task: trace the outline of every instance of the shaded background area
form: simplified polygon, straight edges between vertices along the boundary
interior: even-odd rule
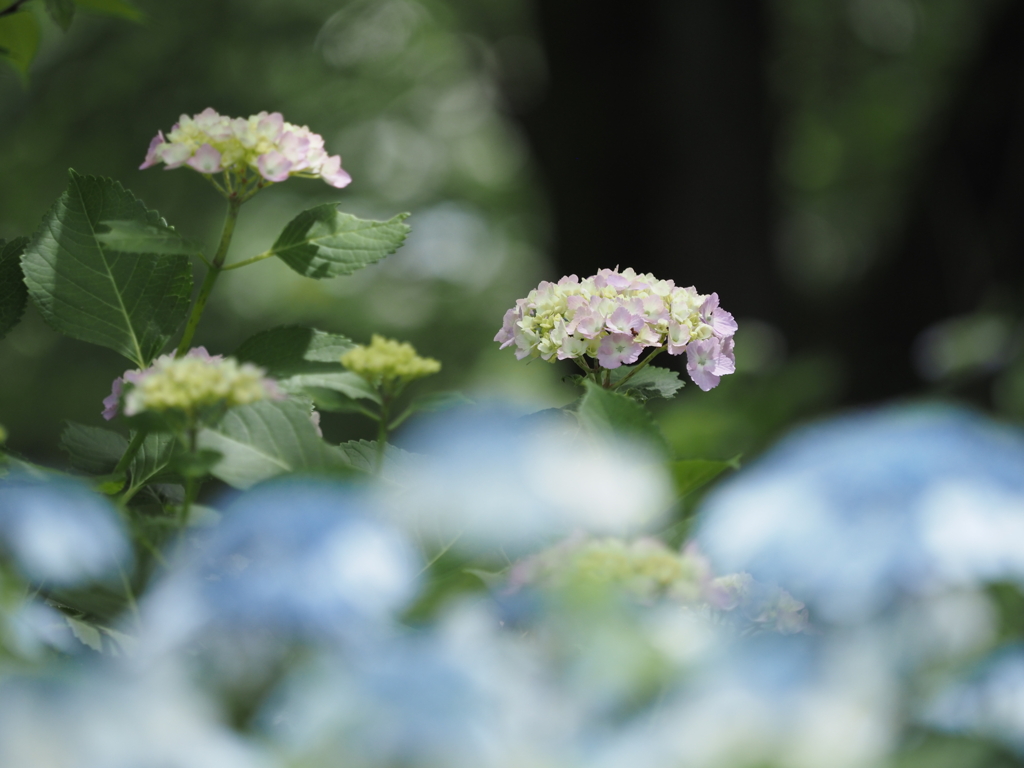
[[[741,371],[707,395],[692,388],[660,414],[669,438],[681,456],[748,455],[795,421],[844,406],[919,395],[964,398],[1013,418],[1024,418],[1024,364],[1021,360],[1024,168],[1024,3],[1007,0],[780,0],[773,2],[642,0],[619,15],[601,15],[578,0],[543,3],[520,0],[180,0],[172,5],[139,0],[149,19],[145,25],[82,16],[65,36],[51,26],[28,90],[7,70],[0,77],[0,237],[29,234],[64,187],[66,168],[118,178],[187,235],[211,243],[219,228],[220,200],[194,173],[136,169],[155,131],[210,105],[226,115],[274,109],[322,134],[356,180],[341,194],[315,182],[292,181],[263,193],[244,209],[232,259],[258,253],[301,208],[334,199],[356,214],[383,218],[409,209],[414,233],[401,253],[351,278],[313,284],[273,260],[224,276],[197,341],[223,353],[258,331],[283,323],[308,323],[364,341],[374,331],[408,339],[446,364],[437,386],[558,406],[573,397],[559,366],[518,363],[490,341],[505,309],[539,280],[620,264],[716,292],[741,322],[736,351]],[[114,353],[58,337],[32,312],[0,346],[0,416],[15,448],[49,461],[63,418],[99,424],[99,403],[125,365]],[[324,420],[329,437],[361,436],[359,423],[332,416]]]

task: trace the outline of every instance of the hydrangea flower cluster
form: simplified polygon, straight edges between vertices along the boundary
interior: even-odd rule
[[[565,588],[591,586],[620,589],[645,602],[666,599],[690,606],[735,616],[739,622],[752,628],[769,629],[787,634],[803,631],[807,624],[808,613],[805,605],[780,588],[759,584],[746,572],[715,576],[706,557],[691,543],[679,551],[671,549],[657,538],[645,537],[630,541],[619,538],[588,538],[576,535],[558,545],[516,563],[510,571],[508,586],[513,591],[529,586]]]
[[[341,156],[327,156],[323,138],[305,126],[299,127],[285,121],[280,113],[261,112],[246,118],[230,118],[209,108],[192,117],[183,114],[165,138],[161,130],[151,142],[141,170],[163,162],[167,170],[186,165],[206,175],[226,171],[244,173],[249,167],[255,170],[268,182],[281,182],[294,175],[322,179],[333,187],[342,188],[352,182],[349,174],[341,168]]]
[[[247,404],[266,399],[277,399],[283,396],[274,381],[265,377],[265,370],[254,365],[218,355],[210,355],[204,347],[196,347],[179,359],[169,354],[160,357],[144,370],[131,370],[114,380],[111,393],[104,401],[103,417],[109,421],[123,408],[124,415],[133,416],[145,411],[157,411],[178,410],[192,414],[201,409],[216,406],[230,407]]]
[[[630,268],[621,271],[602,269],[595,275],[582,280],[575,275],[564,276],[557,283],[543,282],[505,314],[502,328],[495,337],[503,349],[515,343],[517,358],[536,357],[552,362],[564,359],[594,358],[602,369],[612,369],[636,363],[644,349],[666,349],[672,355],[687,354],[687,369],[694,382],[705,392],[718,385],[721,376],[735,372],[733,340],[737,325],[731,314],[720,307],[718,294],[701,295],[692,287],[677,287],[672,280],[660,280],[649,274],[638,274]]]
[[[374,333],[369,346],[359,345],[341,356],[341,362],[347,369],[360,375],[373,385],[388,388],[395,382],[407,382],[439,372],[442,366],[438,360],[418,356],[412,344],[387,339]]]
[[[576,536],[546,551],[517,563],[510,572],[510,587],[516,588],[529,584],[564,586],[569,585],[619,587],[644,599],[666,596],[690,602],[700,599],[702,591],[701,584],[705,579],[705,565],[702,559],[674,551],[655,538],[642,538],[631,541],[612,537],[587,539]]]

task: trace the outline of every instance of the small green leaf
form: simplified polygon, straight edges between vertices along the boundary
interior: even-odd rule
[[[352,274],[362,268],[379,261],[401,247],[410,230],[404,221],[410,214],[400,214],[385,222],[362,220],[350,214],[339,212],[334,204],[324,204],[302,212],[286,226],[270,250],[298,273],[316,279]]]
[[[247,488],[261,481],[283,474],[295,472],[318,472],[345,469],[345,464],[339,455],[323,442],[311,420],[308,405],[292,400],[263,401],[230,409],[215,429],[203,429],[199,435],[199,447],[223,454],[223,459],[211,470],[215,477],[237,488]]]
[[[113,349],[144,369],[174,334],[188,312],[192,287],[191,264],[186,256],[109,253],[98,238],[100,222],[132,220],[156,226],[167,226],[156,212],[147,208],[120,184],[109,179],[79,175],[71,170],[68,189],[44,218],[41,226],[24,251],[21,262],[30,295],[49,324],[68,336]]]
[[[128,447],[128,441],[119,433],[103,428],[88,426],[68,421],[61,435],[59,443],[61,450],[67,454],[71,465],[77,469],[97,475],[110,473],[116,466]]]
[[[201,253],[201,247],[182,237],[173,227],[161,222],[154,223],[136,219],[130,220],[106,220],[98,222],[96,239],[106,250],[127,253],[141,253],[161,255],[184,255],[189,256]]]
[[[75,5],[74,0],[45,0],[45,7],[48,14],[55,23],[65,32],[69,29],[75,13]]]
[[[143,13],[124,0],[75,0],[76,4],[80,9],[99,14],[112,16],[132,21],[141,21],[144,17]]]
[[[27,301],[28,292],[23,277],[20,260],[29,238],[17,238],[6,244],[0,241],[0,340],[21,320]]]
[[[305,394],[311,397],[317,409],[323,412],[348,413],[360,413],[377,422],[380,422],[380,415],[371,408],[359,401],[362,399],[376,398],[376,393],[368,389],[366,393],[358,393],[358,397],[352,397],[336,388],[332,389],[323,387],[308,386],[303,389]],[[353,386],[359,386],[357,382],[353,379]]]
[[[600,434],[615,434],[640,440],[653,445],[667,453],[667,446],[664,438],[649,412],[640,404],[625,395],[607,390],[590,380],[583,382],[586,390],[577,410],[577,416],[582,426],[593,433]]]
[[[93,486],[98,492],[108,496],[112,496],[122,491],[125,487],[127,478],[125,474],[123,472],[109,474],[91,478]]]
[[[294,326],[284,326],[260,333],[244,342],[234,354],[239,360],[253,363],[266,369],[269,376],[277,380],[280,386],[287,392],[312,396],[315,390],[331,390],[342,393],[346,398],[379,400],[379,395],[363,378],[345,369],[340,362],[340,356],[354,347],[353,342],[343,336],[313,329]]]
[[[709,483],[725,471],[731,469],[739,469],[739,455],[727,461],[719,461],[698,459],[677,461],[673,462],[669,465],[678,497],[682,498]]]
[[[23,80],[27,80],[28,70],[38,50],[41,34],[39,24],[34,14],[30,12],[18,12],[0,17],[0,58],[5,59],[15,67],[22,76]]]
[[[629,378],[626,382],[618,387],[616,391],[629,394],[642,402],[650,399],[659,398],[671,399],[685,385],[676,371],[651,365],[647,365]],[[636,366],[622,366],[611,371],[611,384],[616,385],[632,373]]]
[[[98,629],[92,625],[83,621],[65,615],[65,620],[75,638],[94,651],[102,653],[103,649],[102,635]]]

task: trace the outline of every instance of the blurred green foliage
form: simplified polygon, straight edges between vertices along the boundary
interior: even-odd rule
[[[12,69],[0,74],[0,178],[0,237],[30,235],[62,189],[68,169],[117,178],[189,238],[208,245],[215,241],[223,214],[219,196],[191,171],[136,170],[155,131],[169,129],[179,116],[213,106],[224,114],[245,115],[267,108],[325,135],[329,152],[340,152],[355,182],[341,194],[318,182],[297,180],[264,192],[243,210],[229,260],[260,254],[299,210],[326,201],[365,218],[388,218],[399,210],[411,210],[413,233],[402,252],[354,277],[319,284],[304,280],[275,259],[224,276],[213,295],[209,315],[196,341],[216,352],[229,352],[254,332],[285,323],[311,324],[365,342],[373,331],[413,341],[420,350],[446,362],[436,388],[484,388],[549,399],[555,372],[524,366],[489,345],[504,309],[539,279],[546,218],[522,142],[496,85],[499,76],[527,92],[539,84],[543,66],[525,6],[513,0],[489,5],[389,0],[258,2],[186,0],[173,5],[138,2],[146,21],[140,25],[79,14],[66,34],[48,25],[26,89]],[[57,437],[64,418],[99,425],[100,402],[125,366],[115,355],[59,337],[32,310],[0,347],[0,412],[15,448],[53,462]],[[323,421],[328,437],[352,437],[365,427],[349,417],[329,415]]]
[[[542,279],[555,279],[545,259],[550,217],[528,147],[513,117],[542,98],[546,74],[544,57],[527,0],[181,0],[173,4],[136,0],[142,23],[101,15],[106,0],[78,0],[66,32],[46,18],[68,4],[31,1],[14,15],[30,15],[42,38],[26,84],[13,66],[0,69],[0,239],[30,235],[64,187],[67,169],[117,178],[188,237],[209,247],[217,238],[224,203],[195,173],[136,169],[153,134],[208,106],[233,116],[274,109],[326,136],[328,152],[340,153],[355,182],[341,193],[317,182],[296,180],[262,193],[243,210],[230,261],[262,252],[296,213],[318,203],[339,202],[342,211],[380,220],[409,209],[412,235],[401,252],[354,276],[318,283],[302,279],[275,258],[222,277],[197,341],[215,352],[230,352],[253,333],[286,323],[309,324],[365,343],[373,332],[411,341],[425,354],[444,361],[443,371],[427,389],[463,389],[475,397],[506,396],[537,406],[565,404],[576,395],[561,366],[521,363],[491,342],[504,310]],[[907,190],[942,121],[950,98],[1000,0],[853,0],[841,3],[786,0],[772,5],[774,50],[767,71],[778,114],[776,145],[780,256],[790,281],[815,296],[839,295],[881,256],[905,212]],[[679,399],[657,407],[663,432],[679,457],[750,458],[788,426],[834,408],[844,397],[843,371],[826,347],[790,360],[776,330],[741,317],[737,344],[741,371],[709,394],[688,386]],[[64,419],[99,425],[100,402],[125,366],[116,354],[63,338],[48,328],[33,307],[0,346],[0,415],[14,447],[44,462],[60,462],[55,446]],[[1024,416],[1024,367],[1014,361],[1018,335],[1010,317],[982,363],[961,364],[956,337],[978,358],[977,333],[940,336],[921,353],[956,371],[1007,370],[995,386],[999,408]],[[372,437],[371,428],[349,414],[324,415],[328,439]],[[684,284],[687,274],[666,274]]]

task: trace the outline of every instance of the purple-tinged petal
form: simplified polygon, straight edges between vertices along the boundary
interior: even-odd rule
[[[631,313],[625,306],[620,305],[611,315],[606,322],[606,326],[609,331],[614,334],[629,334],[640,329],[644,324],[644,320],[640,317]]]
[[[286,180],[292,167],[292,163],[279,152],[273,150],[257,157],[257,166],[260,173],[265,179],[274,182],[280,182]]]
[[[145,169],[154,165],[160,161],[160,158],[157,151],[159,147],[165,143],[165,138],[161,130],[152,140],[148,148],[144,163],[139,166],[139,169]]]
[[[667,349],[670,355],[678,355],[686,351],[687,346],[691,339],[690,329],[686,326],[680,324],[673,321],[669,323]]]
[[[120,400],[123,388],[124,378],[118,377],[112,383],[112,392],[102,401],[104,408],[102,415],[105,420],[112,420],[118,413],[120,405]]]
[[[721,343],[715,337],[710,339],[694,341],[687,346],[687,370],[692,380],[704,391],[708,391],[718,385],[720,378],[716,371],[718,360],[721,354]]]
[[[278,112],[268,114],[261,111],[256,127],[256,132],[261,138],[265,138],[272,142],[277,142],[284,128],[284,122],[283,115]]]
[[[184,164],[192,155],[192,151],[187,145],[170,142],[166,142],[158,147],[156,151],[158,158],[165,163],[165,170],[169,170],[177,168]]]
[[[643,350],[642,346],[634,342],[632,335],[628,334],[610,334],[603,339],[599,348],[597,358],[600,365],[607,369],[615,369],[624,364],[632,364],[638,359]]]
[[[509,309],[505,314],[502,327],[496,335],[493,340],[501,343],[500,349],[504,349],[515,341],[515,325],[521,318],[521,311],[517,307]]]
[[[187,162],[190,167],[202,173],[210,174],[219,172],[223,170],[221,164],[221,153],[209,144],[203,144]]]
[[[721,338],[731,337],[736,332],[738,325],[731,314],[720,307],[718,293],[711,293],[701,307],[700,312],[702,319],[711,327],[714,334]]]
[[[352,180],[351,176],[341,167],[341,160],[340,156],[331,156],[323,165],[321,171],[321,176],[326,183],[336,188],[343,188],[349,185]]]

